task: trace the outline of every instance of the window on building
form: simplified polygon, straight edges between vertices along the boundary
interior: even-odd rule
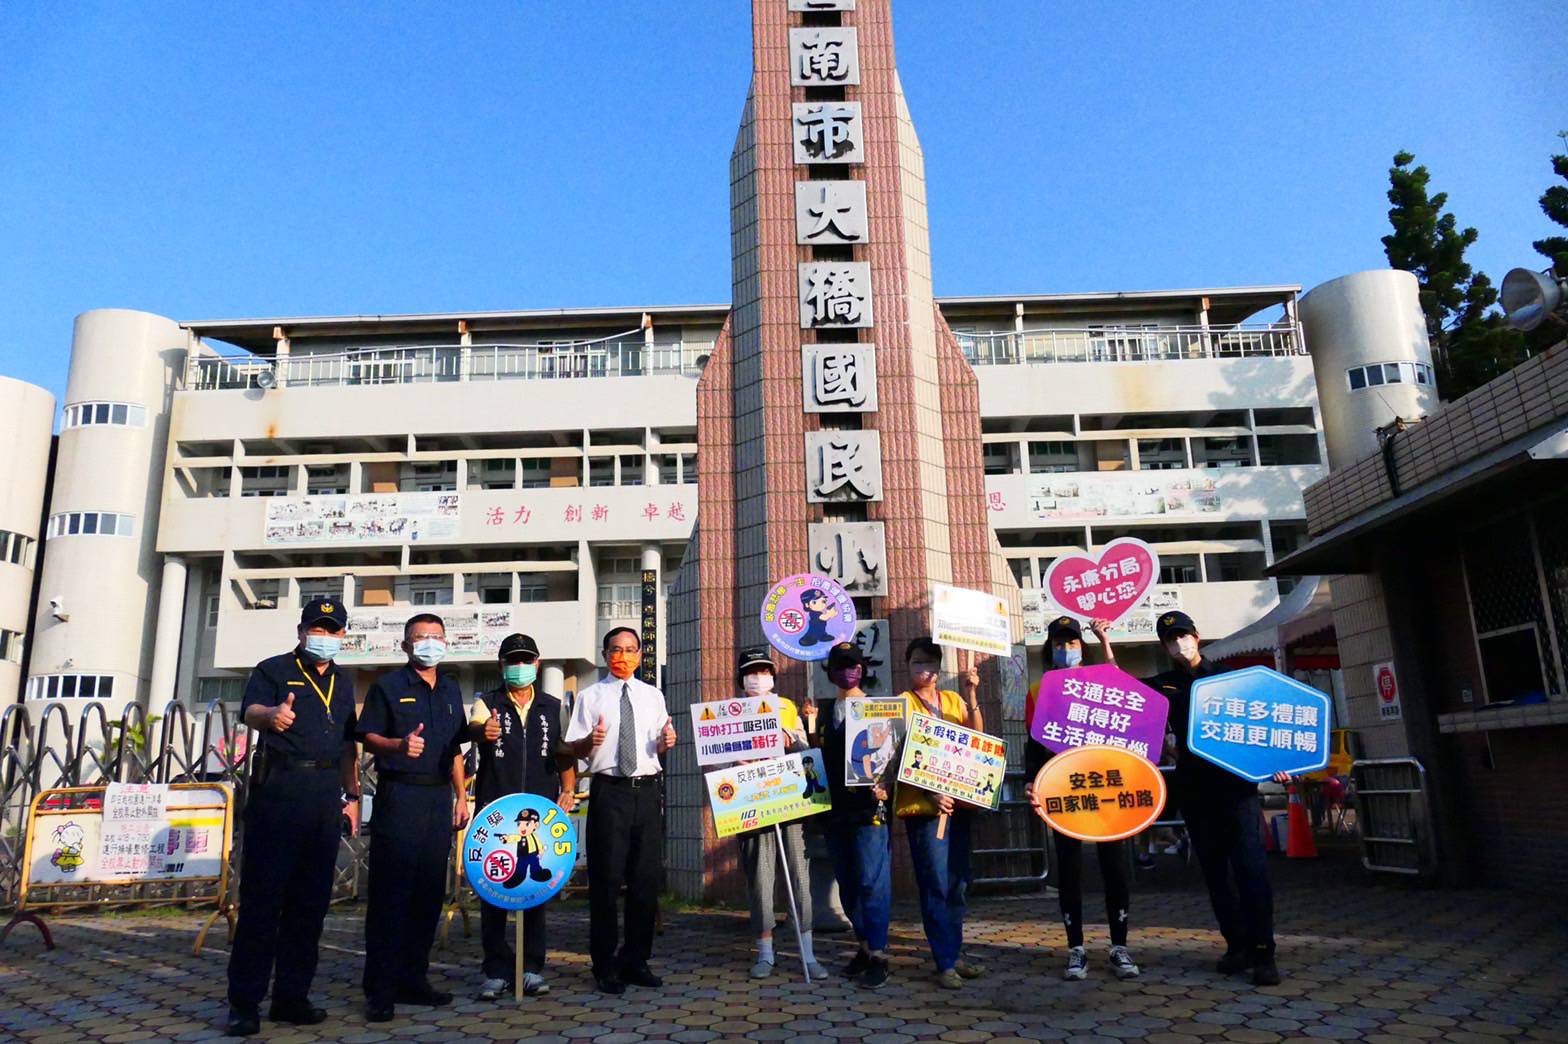
[[[1185,447],[1185,440],[1178,438],[1138,439],[1139,470],[1169,470],[1186,468]]]
[[[1253,465],[1250,436],[1220,436],[1192,440],[1194,466],[1212,469],[1241,468]]]
[[[516,459],[485,459],[477,462],[477,484],[484,490],[509,490],[515,488],[518,468]]]
[[[984,471],[986,475],[1006,475],[1019,473],[1018,444],[1013,442],[989,443],[983,446]]]
[[[1254,409],[1254,422],[1257,427],[1286,426],[1303,426],[1312,427],[1315,423],[1312,407],[1282,407]]]
[[[403,485],[405,489],[411,487],[413,491],[426,492],[448,492],[456,490],[456,460],[441,462],[417,463],[411,466],[407,482]]]
[[[697,454],[691,453],[682,455],[682,482],[688,484],[694,484],[698,481],[697,462]]]
[[[277,608],[282,591],[284,581],[276,578],[261,578],[247,579],[243,583],[236,578],[232,581],[234,593],[238,597],[242,610],[272,610]]]
[[[600,619],[623,619],[639,617],[641,613],[641,581],[626,583],[602,583],[598,585],[598,610],[597,614]]]
[[[638,486],[643,485],[645,480],[646,458],[641,455],[622,455],[620,459],[620,484],[624,486]]]
[[[1030,563],[1028,559],[1011,558],[1007,561],[1012,571],[1016,582],[1021,587],[1034,587],[1034,582],[1030,570]]]
[[[289,495],[293,468],[288,466],[248,466],[240,468],[241,476],[241,497],[269,497],[284,496]]]
[[[1257,436],[1259,464],[1265,466],[1313,465],[1321,463],[1319,453],[1317,436],[1304,434],[1286,435],[1265,435]]]
[[[551,477],[552,460],[548,458],[530,458],[521,460],[521,487],[526,489],[550,487]]]
[[[105,425],[143,428],[146,423],[146,410],[144,406],[120,402],[83,402],[66,405],[63,412],[62,430],[79,427]]]
[[[301,577],[297,579],[301,605],[315,598],[326,598],[336,601],[342,601],[345,583],[342,575],[319,577]]]
[[[1236,552],[1204,555],[1206,574],[1209,582],[1222,581],[1256,581],[1264,579],[1265,559],[1263,553],[1259,552]]]
[[[518,593],[518,603],[537,603],[549,601],[549,594],[548,585],[541,583],[524,583],[519,586]]]
[[[59,675],[36,676],[27,681],[26,695],[28,699],[94,699],[103,700],[111,698],[113,693],[113,677],[106,675],[74,674],[57,674]]]
[[[449,585],[442,588],[429,588],[410,590],[410,604],[417,606],[424,606],[447,605],[452,604],[452,593]]]
[[[72,535],[104,535],[133,536],[135,528],[134,515],[101,512],[67,512],[51,516],[48,531],[50,538]]]
[[[1160,560],[1159,584],[1183,584],[1200,582],[1201,577],[1198,557],[1194,555],[1184,556],[1162,556]]]
[[[14,564],[29,568],[33,567],[33,549],[35,541],[31,538],[18,533],[0,530],[0,562]]]
[[[344,495],[348,492],[350,468],[348,464],[335,464],[331,465],[312,465],[307,467],[307,495]]]
[[[615,458],[605,456],[589,457],[589,486],[611,486],[615,484]]]
[[[1028,443],[1029,461],[1029,471],[1033,473],[1067,473],[1080,470],[1077,444],[1065,441],[1032,441]]]
[[[20,632],[0,628],[0,660],[18,664],[21,662],[24,639],[24,635]]]
[[[221,598],[218,594],[210,594],[205,597],[204,622],[206,630],[215,630],[218,624]]]
[[[238,705],[243,695],[246,683],[246,678],[214,676],[198,679],[198,696],[201,706],[205,707],[216,701]]]

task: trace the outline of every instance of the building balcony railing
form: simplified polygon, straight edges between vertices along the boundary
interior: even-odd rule
[[[1212,327],[1188,326],[1058,328],[1040,331],[955,334],[967,359],[974,365],[1003,365],[1084,362],[1134,362],[1306,355],[1298,325],[1290,322]]]
[[[275,360],[247,354],[238,356],[199,355],[189,359],[185,387],[188,391],[277,387],[369,386],[473,381],[536,380],[664,375],[697,377],[713,346],[707,342],[646,342],[639,336],[569,344],[528,344],[422,345],[369,347],[330,353],[298,351]]]

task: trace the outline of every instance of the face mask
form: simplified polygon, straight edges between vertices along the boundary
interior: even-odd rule
[[[748,696],[755,697],[763,696],[773,691],[774,687],[774,680],[773,675],[762,673],[744,675],[743,682],[743,689]]]
[[[1192,635],[1181,635],[1165,643],[1167,650],[1172,657],[1190,663],[1196,654],[1198,647],[1198,640]]]
[[[512,664],[504,666],[502,672],[505,683],[509,688],[522,688],[530,686],[535,682],[537,675],[537,664]]]
[[[412,654],[415,660],[424,667],[433,667],[443,660],[446,654],[447,648],[445,641],[439,638],[432,638],[417,639],[412,645]]]
[[[611,650],[607,656],[607,662],[611,674],[618,679],[625,680],[630,678],[636,671],[640,664],[640,651],[631,651]]]
[[[858,687],[863,679],[864,671],[863,667],[858,665],[827,671],[830,680],[838,689],[846,691]]]
[[[309,634],[304,637],[303,647],[307,656],[315,662],[324,662],[332,660],[341,650],[343,642],[341,636]]]
[[[1058,668],[1073,668],[1079,666],[1082,661],[1082,648],[1052,648],[1052,658],[1054,666]]]
[[[917,683],[928,683],[934,680],[938,676],[939,668],[934,666],[920,665],[920,666],[910,666],[910,675],[913,681]]]

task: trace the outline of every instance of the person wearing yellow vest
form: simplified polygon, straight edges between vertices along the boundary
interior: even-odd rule
[[[756,940],[757,957],[749,972],[752,979],[766,979],[774,972],[775,956],[773,945],[775,880],[774,871],[776,859],[790,876],[800,919],[802,958],[812,980],[826,980],[830,975],[815,957],[811,930],[813,918],[809,873],[802,824],[799,820],[782,824],[777,832],[770,826],[739,835],[741,861],[748,879],[751,929]],[[736,669],[742,697],[765,699],[777,708],[785,737],[784,754],[804,750],[809,746],[807,732],[794,702],[774,692],[775,666],[764,647],[741,651]],[[814,707],[807,703],[807,714],[814,715]],[[778,845],[780,834],[783,840],[783,851]]]
[[[919,894],[923,925],[935,961],[937,985],[947,989],[960,989],[963,980],[985,974],[982,965],[963,958],[963,928],[970,871],[971,812],[957,807],[953,799],[900,782],[895,798],[895,814],[903,820]],[[911,688],[902,694],[907,706],[906,716],[919,713],[978,731],[985,729],[978,701],[979,673],[971,666],[963,673],[962,694],[937,688],[943,650],[928,636],[914,639],[907,646],[905,659]],[[937,836],[943,817],[949,818],[942,837]]]

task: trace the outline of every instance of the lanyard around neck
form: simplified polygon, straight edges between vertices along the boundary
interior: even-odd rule
[[[329,680],[329,685],[324,693],[309,671],[304,668],[300,659],[296,656],[296,664],[302,674],[321,700],[330,719],[332,698],[335,690],[335,672]]]

